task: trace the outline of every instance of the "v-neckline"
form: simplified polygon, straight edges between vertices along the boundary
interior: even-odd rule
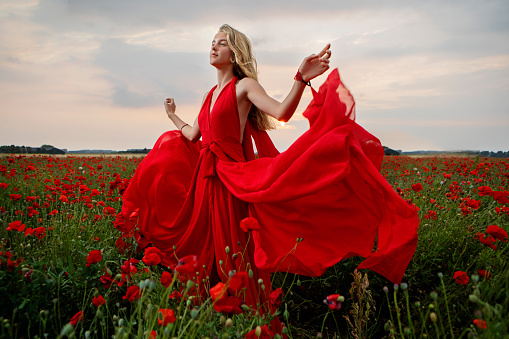
[[[212,112],[214,107],[221,95],[227,87],[229,87],[232,81],[236,79],[235,75],[220,91],[213,104],[212,103],[213,92],[216,90],[218,85],[215,86],[211,92],[210,98],[209,101],[209,110],[208,115],[210,116]]]

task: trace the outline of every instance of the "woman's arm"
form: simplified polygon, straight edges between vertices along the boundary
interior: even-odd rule
[[[269,97],[261,85],[257,81],[250,79],[244,79],[248,99],[259,109],[280,121],[287,122],[293,115],[299,103],[306,85],[305,83],[322,74],[329,69],[329,59],[331,55],[329,43],[320,53],[306,57],[300,66],[299,71],[304,82],[300,81],[295,80],[292,88],[286,98],[281,103]]]
[[[169,118],[170,118],[177,128],[181,130],[183,136],[189,140],[194,143],[194,142],[198,141],[201,136],[201,134],[198,123],[198,116],[195,120],[193,127],[186,123],[175,114],[176,109],[176,105],[173,98],[167,98],[164,104],[166,112]]]

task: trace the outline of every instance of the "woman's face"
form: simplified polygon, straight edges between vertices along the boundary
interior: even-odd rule
[[[228,65],[232,64],[231,61],[232,51],[228,45],[226,33],[222,32],[218,32],[215,36],[211,46],[210,57],[210,64],[217,67],[224,65]]]

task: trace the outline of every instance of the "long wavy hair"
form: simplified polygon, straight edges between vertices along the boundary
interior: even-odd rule
[[[246,35],[226,24],[223,24],[218,31],[226,34],[228,44],[233,53],[231,60],[233,64],[234,74],[240,79],[247,77],[258,81],[257,63],[252,51],[252,47],[250,41]],[[260,130],[266,130],[275,129],[275,124],[272,118],[268,115],[260,110],[254,105],[252,105],[248,117],[251,122]]]

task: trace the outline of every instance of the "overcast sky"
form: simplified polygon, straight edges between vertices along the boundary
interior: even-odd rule
[[[161,133],[174,127],[164,113],[163,102],[166,97],[175,97],[178,114],[189,123],[193,122],[204,94],[216,83],[216,75],[208,57],[211,41],[221,24],[227,23],[247,34],[252,41],[259,66],[260,83],[276,100],[282,100],[291,88],[294,75],[303,58],[320,50],[329,41],[332,45],[331,67],[339,69],[342,78],[356,100],[357,122],[378,137],[385,146],[406,151],[423,149],[446,150],[509,150],[509,0],[481,1],[354,1],[332,0],[231,1],[45,0],[0,0],[0,145],[18,145],[37,146],[48,144],[73,150],[89,148],[123,150],[130,148],[150,148]],[[278,149],[284,150],[309,126],[301,114],[311,99],[311,92],[307,89],[298,111],[289,123],[270,133]],[[324,75],[312,81],[316,89],[325,79]]]

